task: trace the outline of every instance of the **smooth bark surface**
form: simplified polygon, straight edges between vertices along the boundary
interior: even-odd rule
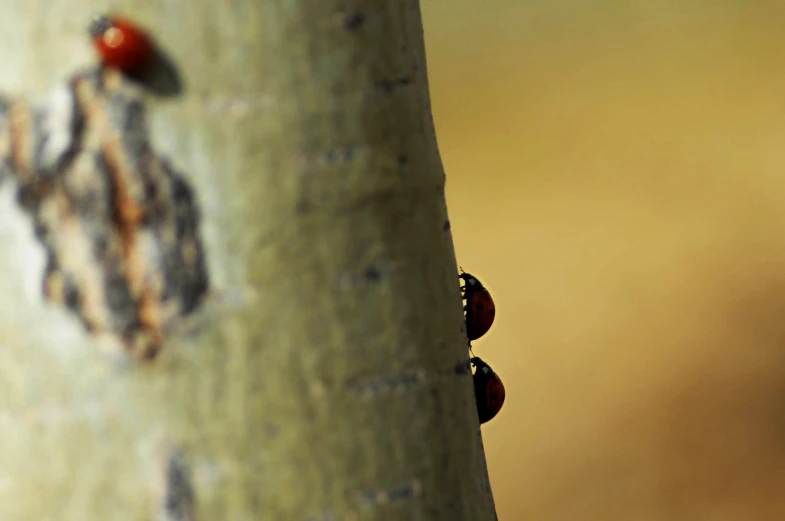
[[[467,359],[456,266],[444,196],[444,177],[431,119],[418,1],[184,1],[124,2],[113,5],[148,28],[179,69],[186,91],[176,98],[148,98],[152,145],[190,181],[202,212],[202,233],[210,279],[210,298],[186,332],[170,337],[157,359],[144,363],[105,353],[71,313],[44,300],[40,293],[44,253],[34,238],[31,221],[16,205],[11,181],[0,185],[0,334],[0,520],[321,520],[492,520],[495,516],[478,428],[470,376],[463,369]],[[53,7],[8,0],[3,2],[2,38],[14,43],[1,49],[0,87],[11,96],[32,99],[94,59],[85,31],[96,3],[76,0]]]

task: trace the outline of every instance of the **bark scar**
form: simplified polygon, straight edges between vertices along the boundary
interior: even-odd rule
[[[175,323],[198,308],[207,294],[208,281],[199,231],[200,218],[194,194],[184,177],[175,172],[167,160],[155,153],[148,137],[143,92],[115,71],[92,68],[76,75],[55,89],[46,104],[32,108],[19,101],[0,98],[0,182],[9,177],[16,183],[18,202],[32,218],[37,237],[47,251],[47,265],[42,286],[45,297],[74,311],[89,331],[115,337],[132,353],[147,360],[156,356]]]
[[[383,489],[366,490],[363,494],[363,500],[368,503],[381,505],[388,504],[392,502],[408,500],[421,496],[423,491],[422,483],[415,479],[410,482],[400,486]]]
[[[197,521],[196,495],[193,483],[192,474],[183,449],[166,444],[161,450],[157,483],[155,517],[159,521]]]
[[[448,369],[428,372],[422,369],[412,370],[353,381],[346,385],[346,390],[361,399],[366,399],[384,396],[393,393],[404,393],[415,387],[434,384],[455,378],[472,374],[469,361],[465,360]]]

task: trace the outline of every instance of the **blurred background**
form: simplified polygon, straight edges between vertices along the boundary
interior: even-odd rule
[[[785,520],[785,32],[785,3],[753,0],[643,0],[595,2],[580,0],[422,0],[434,113],[447,178],[447,196],[459,264],[485,282],[497,303],[497,321],[489,333],[475,343],[475,351],[499,372],[507,388],[507,401],[500,415],[482,428],[500,521],[672,521]]]

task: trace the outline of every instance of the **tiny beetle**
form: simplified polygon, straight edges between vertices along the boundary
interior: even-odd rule
[[[472,357],[469,362],[476,368],[473,377],[475,396],[479,420],[481,424],[488,422],[496,416],[504,404],[505,398],[505,388],[500,378],[491,368],[491,367],[478,357]]]
[[[104,65],[116,68],[127,74],[139,74],[150,65],[154,52],[153,44],[147,34],[128,19],[97,15],[90,24],[89,31],[97,50]]]
[[[462,297],[466,302],[464,307],[467,332],[469,342],[478,339],[488,332],[494,321],[495,317],[495,304],[489,292],[477,278],[461,270],[460,278],[466,283],[462,287]]]

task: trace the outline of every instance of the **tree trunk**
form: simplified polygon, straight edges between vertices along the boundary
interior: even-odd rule
[[[444,177],[431,118],[418,0],[208,2],[203,0],[116,3],[150,32],[182,78],[183,92],[165,97],[94,66],[86,30],[94,2],[72,0],[50,10],[30,10],[27,1],[2,0],[2,13],[19,12],[18,18],[1,22],[4,37],[22,46],[1,49],[0,85],[8,95],[0,121],[4,166],[0,168],[0,307],[0,520],[359,520],[490,520],[495,518],[468,368],[456,266],[444,196]],[[60,92],[29,108],[24,103],[59,82]],[[108,199],[80,206],[79,190]],[[200,218],[181,197],[192,192]]]

